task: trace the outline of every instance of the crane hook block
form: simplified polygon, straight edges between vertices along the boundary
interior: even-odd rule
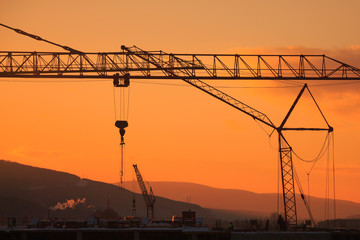
[[[122,129],[119,129],[120,134],[123,141],[123,137],[125,133],[125,129],[124,128],[120,128]]]
[[[119,120],[115,122],[115,126],[120,129],[124,129],[124,128],[128,127],[128,122],[126,121]]]

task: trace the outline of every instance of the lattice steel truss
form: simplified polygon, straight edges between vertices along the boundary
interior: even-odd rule
[[[292,151],[291,147],[287,143],[281,134],[279,134],[279,152],[280,156],[281,172],[283,191],[284,210],[285,214],[285,218],[287,225],[292,226],[297,225],[297,217],[296,204],[295,189],[293,172]]]
[[[116,72],[121,74],[130,73],[132,79],[173,79],[177,77],[184,79],[273,79],[292,80],[296,79],[337,80],[349,80],[360,79],[360,73],[359,69],[324,55],[249,55],[227,54],[173,54],[160,51],[153,51],[145,52],[136,47],[127,48],[123,46],[123,51],[117,52],[90,53],[76,52],[28,52],[0,51],[0,77],[29,77],[56,78],[60,77],[65,78],[112,78],[112,74]],[[156,61],[148,61],[150,56]],[[174,75],[164,74],[170,72]]]

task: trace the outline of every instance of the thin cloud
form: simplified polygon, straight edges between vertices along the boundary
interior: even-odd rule
[[[337,165],[335,166],[336,172],[336,174],[343,174],[350,175],[359,176],[360,172],[360,166],[355,164],[353,165]],[[324,167],[319,167],[315,169],[314,170],[314,171],[323,172],[323,173],[328,171],[329,170]],[[332,171],[332,168],[330,168],[330,171]]]
[[[226,51],[227,53],[250,54],[262,55],[266,54],[283,55],[297,55],[301,54],[306,55],[320,55],[324,54],[327,56],[356,67],[360,68],[360,45],[354,45],[341,48],[322,49],[318,48],[309,48],[301,46],[290,46],[274,48],[240,48],[242,47],[237,48],[233,48]]]
[[[296,96],[302,84],[307,83],[311,91],[315,94],[317,99],[329,102],[331,99],[331,103],[329,107],[333,111],[347,116],[351,115],[354,116],[358,116],[360,111],[360,81],[354,80],[321,80],[317,81],[313,80],[307,81],[293,81],[293,83],[299,84],[299,89],[295,86],[284,91],[279,92],[276,88],[269,88],[265,90],[265,92],[272,93],[276,92],[277,96],[283,95],[283,97]],[[311,48],[299,46],[291,46],[275,48],[235,48],[229,49],[226,53],[250,54],[265,55],[263,54],[286,55],[296,55],[300,54],[309,55],[313,54],[320,55],[324,54],[327,56],[360,69],[360,45],[346,46],[348,47],[327,49]],[[289,86],[289,81],[285,82],[281,81],[273,81],[271,82],[266,82],[266,86],[280,87],[283,86]]]
[[[47,150],[31,149],[26,148],[22,146],[20,146],[16,148],[9,151],[8,153],[9,155],[18,157],[26,159],[49,159],[53,157],[57,157],[61,155],[61,153],[56,151]]]

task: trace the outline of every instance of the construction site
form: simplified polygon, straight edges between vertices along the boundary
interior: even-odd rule
[[[93,217],[81,220],[59,219],[50,216],[46,219],[34,219],[25,224],[20,224],[17,218],[9,218],[5,229],[0,230],[0,239],[41,239],[71,239],[78,240],[103,239],[242,239],[360,239],[360,220],[344,220],[336,218],[335,185],[331,196],[331,177],[331,172],[327,169],[327,195],[324,220],[318,222],[313,216],[309,201],[310,193],[305,193],[293,164],[293,158],[297,157],[292,147],[292,142],[285,137],[287,132],[301,132],[324,133],[326,137],[318,158],[327,153],[330,157],[334,149],[334,129],[312,93],[309,81],[339,81],[343,80],[360,81],[360,69],[325,55],[260,55],[222,54],[202,54],[186,53],[174,54],[161,51],[147,51],[135,46],[129,47],[122,45],[120,52],[85,52],[47,40],[41,37],[0,23],[0,26],[32,39],[62,48],[64,52],[38,52],[28,49],[24,52],[14,51],[0,51],[0,78],[9,80],[18,79],[31,82],[35,79],[45,79],[49,81],[98,79],[111,81],[113,85],[115,120],[114,127],[119,133],[120,178],[118,185],[119,191],[126,191],[123,177],[126,160],[125,149],[127,144],[137,144],[126,142],[126,132],[131,123],[128,118],[128,90],[132,80],[180,80],[252,119],[265,131],[269,138],[276,136],[281,188],[279,200],[281,209],[276,211],[272,218],[244,219],[236,222],[218,220],[210,224],[205,218],[192,209],[183,209],[182,214],[165,219],[156,217],[157,199],[156,190],[147,184],[137,164],[131,164],[134,171],[133,184],[137,183],[146,208],[146,215],[140,215],[134,187],[127,189],[133,192],[131,203],[131,215],[114,218]],[[274,123],[266,114],[235,98],[207,83],[210,80],[238,81],[245,80],[262,81],[262,80],[303,82],[301,90],[293,97],[294,101],[280,123]],[[310,98],[323,122],[324,127],[298,125],[294,127],[287,124],[299,102],[305,94]],[[307,214],[306,219],[298,217],[298,209],[300,204],[306,208]],[[108,199],[108,213],[110,208]],[[334,213],[331,217],[330,210]]]

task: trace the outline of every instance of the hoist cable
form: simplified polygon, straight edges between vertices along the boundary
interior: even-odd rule
[[[310,174],[314,167],[317,161],[314,161],[312,166],[309,171],[308,174]]]
[[[122,144],[122,141],[120,136],[119,143],[120,141],[119,148],[119,176],[120,180],[119,184],[119,188],[123,190],[124,189],[125,189],[123,178],[124,176],[124,144]],[[121,120],[123,115],[122,110],[123,109],[122,105],[124,104],[124,100],[122,100],[123,93],[123,89],[121,87],[118,92],[119,92],[119,116]],[[114,105],[114,114],[115,122],[117,121],[117,117],[116,96],[116,87],[113,87]]]
[[[310,207],[310,203],[311,199],[310,192],[310,174],[312,171],[314,167],[317,162],[318,161],[314,161],[310,169],[307,173],[308,189],[308,194],[309,200],[308,198],[309,209]]]
[[[81,82],[83,83],[88,82],[86,83],[97,82],[106,82],[113,81],[110,79],[88,79],[84,78],[79,80],[71,79],[44,79],[38,80],[16,79],[0,79],[0,82],[23,83],[57,83],[61,82],[68,83],[77,83]],[[294,88],[298,88],[300,85],[293,85],[289,86],[213,86],[217,88],[232,89],[271,89]],[[172,83],[165,83],[161,79],[162,83],[146,80],[132,79],[132,83],[147,84],[160,85],[167,86],[192,87],[187,85]],[[313,84],[309,84],[310,87],[329,87],[341,85],[360,84],[360,81],[343,81],[345,82],[329,83]],[[284,80],[274,80],[273,81],[281,82]]]
[[[325,220],[328,228],[330,227],[329,218],[329,159],[330,155],[328,151],[326,165],[325,187]]]
[[[329,145],[327,144],[329,141],[329,134],[331,133],[328,133],[320,150],[318,154],[315,158],[311,159],[312,160],[305,159],[301,157],[292,149],[292,151],[296,157],[300,160],[304,162],[317,162],[320,158],[321,160],[322,156],[326,153],[326,151],[329,147]]]
[[[121,166],[120,177],[121,185],[121,189],[125,189],[124,183],[123,180],[124,173],[123,168],[123,161],[124,157],[123,159],[124,152],[124,148],[123,146],[125,145],[120,145],[121,151]]]
[[[113,87],[113,98],[114,112],[114,117],[115,123],[117,119],[116,118],[116,100],[115,87]]]
[[[270,135],[260,123],[254,118],[253,117],[254,121],[259,125],[257,126],[261,126],[260,127],[268,136],[269,138],[270,136]]]
[[[296,182],[301,195],[301,197],[303,201],[308,213],[311,220],[314,226],[315,226],[315,222],[312,214],[311,211],[309,204],[308,204],[302,187],[298,176],[294,166],[293,165],[293,170],[295,182]]]
[[[125,119],[126,115],[125,117],[125,105],[126,107],[125,102],[125,89],[123,88],[121,88],[121,92],[122,96],[121,94],[122,100],[122,119]]]
[[[334,132],[332,132],[332,150],[333,166],[333,195],[334,211],[334,218],[336,222],[336,193],[335,189],[336,191],[335,185],[336,187],[335,182],[336,184],[335,179],[335,144],[334,140],[335,136],[334,137]]]
[[[121,189],[123,189],[123,160],[124,162],[123,156],[124,158],[123,153],[123,147],[122,140],[120,140],[121,157],[120,168],[120,175]],[[123,107],[122,106],[123,102],[122,101],[122,88],[119,88],[119,118],[120,120],[123,119],[122,116],[122,111]]]
[[[119,152],[118,156],[119,160],[119,169],[120,167],[119,174],[119,189],[123,189],[122,178],[122,161],[123,163],[122,157],[123,159],[122,147],[123,146],[119,145]],[[113,87],[113,97],[114,113],[114,117],[115,123],[117,119],[116,100],[116,94],[115,87]],[[121,142],[121,139],[118,140]]]
[[[127,119],[126,119],[128,122],[129,116],[130,102],[130,84],[128,87],[128,97],[127,106],[128,104],[127,109],[127,117],[126,115]]]
[[[307,173],[307,177],[308,187],[308,196],[309,200],[308,198],[309,209],[311,207],[310,202],[311,197],[310,194],[310,175],[311,174]]]
[[[119,88],[119,118],[121,121],[122,117],[122,100],[121,102],[122,98],[122,95],[121,88]]]
[[[280,156],[278,153],[278,165],[277,180],[277,217],[279,216],[280,206]]]
[[[127,107],[126,104],[126,92],[124,87],[119,87],[119,88],[116,92],[116,88],[115,85],[113,89],[114,97],[114,103],[115,121],[116,123],[121,122],[126,122],[126,125],[123,129],[121,126],[115,125],[119,127],[120,134],[119,155],[120,159],[119,160],[119,169],[120,167],[119,173],[120,181],[119,185],[120,189],[125,189],[124,178],[125,174],[124,173],[124,158],[125,152],[124,145],[125,145],[123,137],[124,133],[125,133],[124,128],[127,127],[127,123],[129,110],[129,101]],[[119,111],[117,115],[117,111],[116,102],[118,102],[118,104]],[[118,99],[116,99],[116,93],[118,93]],[[129,92],[128,95],[127,99],[129,100]],[[117,117],[119,117],[120,121],[118,121]]]
[[[304,84],[298,81],[292,80],[274,80],[272,81],[277,81],[293,85],[292,87],[300,87]]]

